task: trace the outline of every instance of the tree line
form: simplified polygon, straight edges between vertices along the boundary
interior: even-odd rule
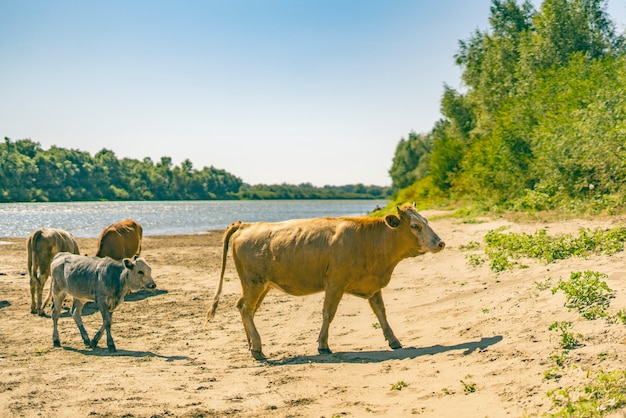
[[[487,31],[476,30],[468,39],[460,41],[455,60],[462,70],[463,91],[445,85],[440,105],[443,117],[426,133],[411,132],[398,143],[390,172],[395,198],[399,201],[417,200],[429,204],[448,201],[469,201],[490,209],[522,210],[623,211],[626,207],[626,42],[607,13],[605,0],[545,0],[537,11],[529,1],[519,4],[514,0],[492,0]]]
[[[12,140],[6,137],[0,146],[0,202],[122,201],[127,200],[191,200],[248,199],[383,199],[391,197],[391,187],[355,185],[315,187],[308,183],[297,186],[285,184],[277,185],[247,185],[238,177],[214,166],[195,169],[188,158],[178,166],[174,165],[170,157],[163,157],[156,163],[150,157],[140,160],[125,158],[119,159],[112,150],[103,149],[92,156],[87,152],[53,146],[46,150],[30,139]]]

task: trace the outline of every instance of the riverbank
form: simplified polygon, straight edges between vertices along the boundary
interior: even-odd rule
[[[366,301],[345,295],[330,329],[329,343],[335,354],[318,356],[316,340],[321,322],[322,294],[296,298],[274,290],[268,294],[255,317],[269,363],[255,362],[248,351],[240,316],[235,306],[241,289],[229,254],[223,295],[215,319],[205,328],[203,322],[220,274],[222,231],[192,235],[146,236],[142,254],[152,266],[158,292],[133,294],[114,312],[112,331],[119,352],[109,355],[102,340],[95,351],[84,347],[72,318],[66,312],[59,321],[62,349],[53,348],[51,318],[30,315],[25,238],[0,238],[13,244],[0,246],[0,416],[153,417],[261,416],[346,417],[380,416],[476,417],[539,416],[554,406],[546,395],[550,390],[586,384],[596,370],[623,370],[626,357],[626,326],[601,320],[589,321],[564,307],[563,292],[554,294],[543,284],[569,278],[572,271],[594,270],[608,274],[607,283],[615,292],[609,313],[626,308],[626,260],[624,251],[611,256],[571,258],[547,265],[535,260],[524,260],[529,268],[493,273],[486,264],[470,267],[464,246],[473,241],[480,242],[488,231],[503,226],[514,232],[532,232],[545,227],[550,235],[577,232],[579,227],[614,227],[621,219],[576,220],[518,225],[502,219],[465,223],[452,219],[436,219],[429,223],[448,245],[445,251],[402,261],[395,270],[390,285],[383,291],[390,323],[405,348],[390,350]],[[555,321],[571,321],[583,345],[570,351],[559,378],[546,378],[546,371],[556,366],[552,356],[560,353],[558,334],[548,328]],[[101,324],[100,314],[86,307],[84,321],[91,336]],[[78,238],[82,254],[95,254],[96,238]]]

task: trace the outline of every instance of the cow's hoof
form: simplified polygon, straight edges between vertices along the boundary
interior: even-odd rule
[[[398,341],[396,341],[389,344],[390,348],[395,349],[393,350],[402,348],[402,346],[400,342]]]
[[[332,351],[328,348],[318,348],[318,353],[321,354],[332,354]]]
[[[266,361],[267,359],[265,355],[263,354],[261,350],[251,350],[251,353],[255,360],[260,361]]]
[[[58,340],[54,340],[53,343],[54,347],[61,347],[60,341]]]

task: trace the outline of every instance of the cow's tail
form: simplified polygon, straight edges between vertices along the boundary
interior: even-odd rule
[[[38,265],[36,257],[37,257],[36,246],[42,232],[41,230],[36,230],[29,238],[27,242],[27,253],[28,261],[27,259],[28,271],[29,275],[32,281],[33,278],[37,279],[38,277],[37,273]]]
[[[231,236],[243,225],[241,221],[237,221],[229,225],[224,234],[223,239],[223,251],[222,264],[219,283],[214,295],[212,304],[207,314],[205,325],[212,320],[214,316],[219,303],[219,300],[222,292],[223,282],[226,265],[229,243]]]

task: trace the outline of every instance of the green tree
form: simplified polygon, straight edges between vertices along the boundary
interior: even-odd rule
[[[408,139],[402,138],[398,144],[394,155],[392,165],[389,173],[392,180],[392,188],[396,191],[406,187],[427,174],[427,158],[431,150],[431,139],[428,135],[418,134],[413,131],[408,134]]]

